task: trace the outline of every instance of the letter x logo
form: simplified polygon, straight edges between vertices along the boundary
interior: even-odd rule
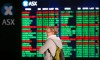
[[[13,15],[12,11],[11,11],[13,7],[14,6],[5,6],[4,9],[6,10],[4,14],[5,15]]]

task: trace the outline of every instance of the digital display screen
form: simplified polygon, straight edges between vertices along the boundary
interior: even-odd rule
[[[39,53],[39,51],[40,47],[44,45],[45,41],[47,40],[46,31],[47,26],[56,26],[60,32],[56,35],[61,38],[63,47],[64,55],[64,57],[73,57],[77,58],[81,57],[98,58],[99,56],[99,23],[99,7],[98,0],[94,2],[92,0],[92,4],[90,1],[83,1],[83,3],[79,2],[81,1],[76,1],[76,2],[72,0],[64,1],[65,0],[60,1],[54,0],[56,1],[46,0],[23,0],[22,3],[21,21],[22,25],[22,53],[22,57],[44,57],[44,55]]]

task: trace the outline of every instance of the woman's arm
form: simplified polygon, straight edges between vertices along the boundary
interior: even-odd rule
[[[42,54],[44,54],[45,51],[51,46],[52,42],[50,39],[46,41],[44,45],[40,48],[39,52]]]

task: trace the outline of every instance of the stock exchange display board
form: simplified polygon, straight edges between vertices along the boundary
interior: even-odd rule
[[[91,57],[98,58],[99,56],[99,23],[99,5],[98,1],[100,0],[95,0],[95,3],[94,0],[78,1],[69,0],[67,1],[62,0],[60,1],[56,0],[50,1],[52,0],[23,0],[22,3],[22,20],[21,18],[22,26],[22,57],[44,57],[44,55],[39,53],[39,50],[42,45],[43,47],[43,45],[47,39],[46,32],[47,25],[48,26],[56,26],[60,32],[56,35],[61,38],[63,47],[64,55],[64,57],[86,57],[93,58]],[[90,2],[91,1],[93,2]]]

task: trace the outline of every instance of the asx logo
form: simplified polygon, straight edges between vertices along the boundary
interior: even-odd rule
[[[8,3],[7,3],[3,5],[1,9],[1,13],[3,14],[4,18],[2,21],[2,25],[15,25],[15,19],[11,16],[15,15],[12,13],[14,13],[14,9],[12,4]]]
[[[23,1],[23,5],[24,7],[31,6],[37,6],[37,1]]]
[[[13,8],[13,7],[10,3],[6,3],[6,5],[5,3],[1,9],[1,13],[6,16],[11,15],[13,15],[13,11],[14,13]]]
[[[11,6],[6,6],[4,7],[6,11],[5,11],[4,15],[13,15],[12,11],[11,11],[13,7]]]

